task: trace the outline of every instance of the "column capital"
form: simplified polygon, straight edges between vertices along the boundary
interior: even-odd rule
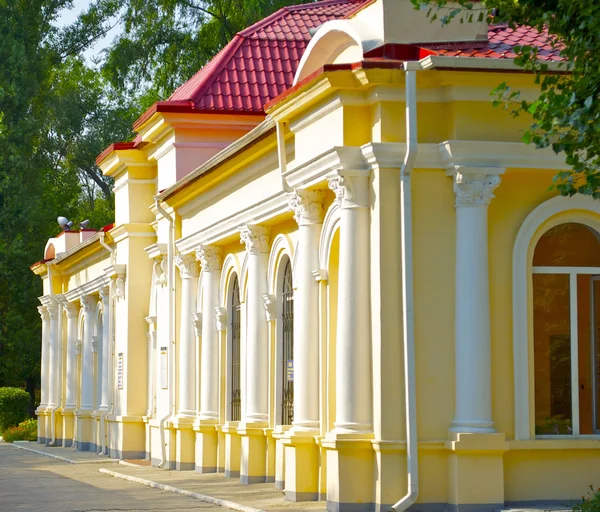
[[[38,306],[38,311],[43,321],[47,321],[51,318],[50,317],[48,310],[46,306]]]
[[[337,203],[343,208],[365,208],[369,206],[370,202],[368,184],[369,173],[364,171],[355,171],[336,174],[328,178],[328,186],[335,194]]]
[[[82,296],[80,299],[81,307],[83,308],[84,312],[84,313],[88,313],[93,312],[94,306],[97,304],[98,300],[94,295],[85,295],[87,296]]]
[[[79,313],[80,307],[77,303],[73,302],[68,302],[64,305],[66,313],[68,319],[75,319],[78,317]]]
[[[223,331],[227,329],[227,308],[218,306],[214,308],[216,320],[216,329],[219,331]]]
[[[109,287],[102,287],[99,292],[99,296],[101,301],[104,305],[108,305],[108,302],[110,298],[110,291]]]
[[[263,297],[266,318],[268,322],[276,320],[276,296],[269,294],[264,294]]]
[[[217,271],[222,269],[222,248],[218,246],[202,245],[196,249],[196,258],[200,263],[203,271]]]
[[[485,206],[489,205],[494,196],[493,192],[499,185],[501,181],[500,175],[506,170],[502,168],[490,168],[457,166],[453,175],[454,182],[453,186],[456,199],[455,207],[468,206]]]
[[[270,230],[264,226],[256,225],[246,225],[241,227],[240,228],[240,240],[246,247],[247,252],[251,254],[268,253],[270,249]]]
[[[47,312],[51,320],[57,319],[59,315],[59,303],[60,302],[52,300],[46,307]]]
[[[194,277],[198,277],[199,273],[199,267],[195,257],[191,254],[187,255],[179,255],[175,257],[173,261],[175,265],[179,270],[182,279],[189,279]]]
[[[194,327],[196,337],[201,337],[202,335],[202,312],[192,313],[192,319]]]
[[[324,211],[323,204],[325,193],[321,191],[297,190],[288,195],[290,209],[294,211],[294,218],[299,226],[318,224],[323,224]]]

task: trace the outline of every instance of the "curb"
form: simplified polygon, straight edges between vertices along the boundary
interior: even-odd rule
[[[93,464],[116,463],[120,461],[108,458],[104,459],[100,459],[76,460],[61,456],[52,454],[13,443],[13,446],[16,448],[34,453],[40,455],[55,459],[60,461],[72,464]]]
[[[133,476],[127,475],[106,469],[100,467],[99,472],[113,477],[144,485],[150,487],[190,497],[206,503],[212,504],[242,512],[266,512],[262,510],[238,504],[227,500],[224,500],[174,487],[156,482]]]

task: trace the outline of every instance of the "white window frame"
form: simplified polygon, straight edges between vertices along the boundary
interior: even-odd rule
[[[513,251],[513,338],[514,386],[515,408],[515,427],[514,436],[515,440],[526,440],[535,439],[534,402],[533,330],[532,271],[533,251],[542,235],[557,225],[574,222],[586,225],[600,233],[600,202],[588,196],[576,195],[570,198],[564,197],[555,197],[539,205],[526,217],[517,234]],[[596,435],[577,436],[573,434],[557,436],[539,436],[544,439],[558,438],[563,439],[574,439],[581,436],[587,439],[600,436]],[[572,267],[577,269],[575,273],[584,273],[584,267]],[[559,267],[565,270],[569,267]]]

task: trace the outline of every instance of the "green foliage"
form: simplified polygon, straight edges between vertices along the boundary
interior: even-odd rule
[[[304,3],[309,0],[95,0],[84,14],[80,16],[76,24],[64,31],[65,40],[76,42],[72,51],[79,51],[93,40],[93,34],[101,34],[118,24],[122,30],[116,41],[106,50],[101,66],[103,75],[116,90],[135,101],[142,111],[158,100],[167,98],[175,88],[191,77],[231,40],[236,33],[267,16],[283,6]]]
[[[29,419],[20,423],[15,427],[10,427],[3,432],[3,440],[6,442],[11,443],[15,441],[37,441],[37,437],[38,421],[35,419]]]
[[[518,91],[514,91],[506,84],[502,84],[496,91],[500,98],[499,103],[506,103],[514,115],[526,114],[532,117],[533,123],[523,138],[524,142],[534,144],[539,148],[551,147],[554,151],[565,155],[566,162],[573,170],[557,174],[554,180],[555,187],[561,194],[569,196],[578,193],[600,198],[600,68],[595,60],[600,51],[600,3],[587,0],[486,0],[478,4],[463,0],[457,0],[461,8],[449,9],[447,0],[412,0],[416,7],[426,10],[431,18],[439,18],[446,23],[457,17],[461,22],[479,20],[493,15],[493,23],[504,22],[510,26],[527,25],[548,33],[550,37],[550,44],[559,49],[566,62],[562,67],[550,69],[547,63],[538,60],[536,47],[524,46],[516,48],[517,56],[515,62],[525,70],[533,73],[540,88],[540,95],[535,101],[520,100]]]
[[[4,387],[0,389],[0,432],[10,427],[17,425],[27,418],[30,399],[29,395],[25,390],[18,388]]]
[[[590,484],[590,490],[587,497],[582,497],[582,503],[577,504],[573,508],[573,512],[600,512],[600,488],[594,491],[594,487]]]

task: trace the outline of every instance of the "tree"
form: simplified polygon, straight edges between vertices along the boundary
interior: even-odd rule
[[[533,102],[519,100],[518,91],[513,91],[505,84],[501,84],[496,91],[501,99],[496,103],[518,102],[512,112],[514,116],[525,112],[533,117],[533,123],[522,139],[527,143],[535,144],[539,148],[551,147],[556,153],[564,154],[567,163],[573,170],[558,173],[554,180],[556,188],[561,194],[570,196],[580,192],[600,199],[600,68],[595,60],[600,53],[600,3],[587,0],[488,0],[475,4],[469,0],[458,0],[458,7],[449,7],[447,0],[412,0],[416,7],[426,10],[431,18],[440,18],[445,24],[456,17],[461,22],[487,17],[493,23],[505,22],[513,27],[520,25],[529,26],[548,34],[549,43],[559,49],[566,63],[558,69],[550,69],[547,63],[538,60],[536,48],[528,46],[517,47],[515,62],[524,69],[534,73],[536,82],[540,85],[540,96]]]
[[[100,35],[105,33],[116,24],[120,25],[121,33],[105,53],[101,66],[103,74],[115,89],[137,103],[141,112],[156,101],[165,99],[179,86],[199,70],[241,30],[286,5],[304,3],[310,0],[95,0],[86,12],[82,14],[74,25],[65,30],[63,35],[70,43],[69,52],[75,54],[88,46]]]
[[[55,217],[62,214],[78,220],[90,217],[97,227],[112,221],[113,216],[111,187],[95,165],[95,157],[110,142],[131,136],[130,125],[135,116],[118,98],[110,96],[110,89],[99,73],[86,67],[80,57],[68,57],[64,51],[67,41],[52,24],[62,10],[70,6],[70,0],[0,0],[0,31],[2,38],[0,55],[0,290],[0,386],[24,386],[32,397],[39,382],[41,323],[35,306],[42,292],[40,280],[29,269],[30,264],[41,259],[46,240],[59,232]],[[93,182],[87,188],[83,194],[86,180]]]

